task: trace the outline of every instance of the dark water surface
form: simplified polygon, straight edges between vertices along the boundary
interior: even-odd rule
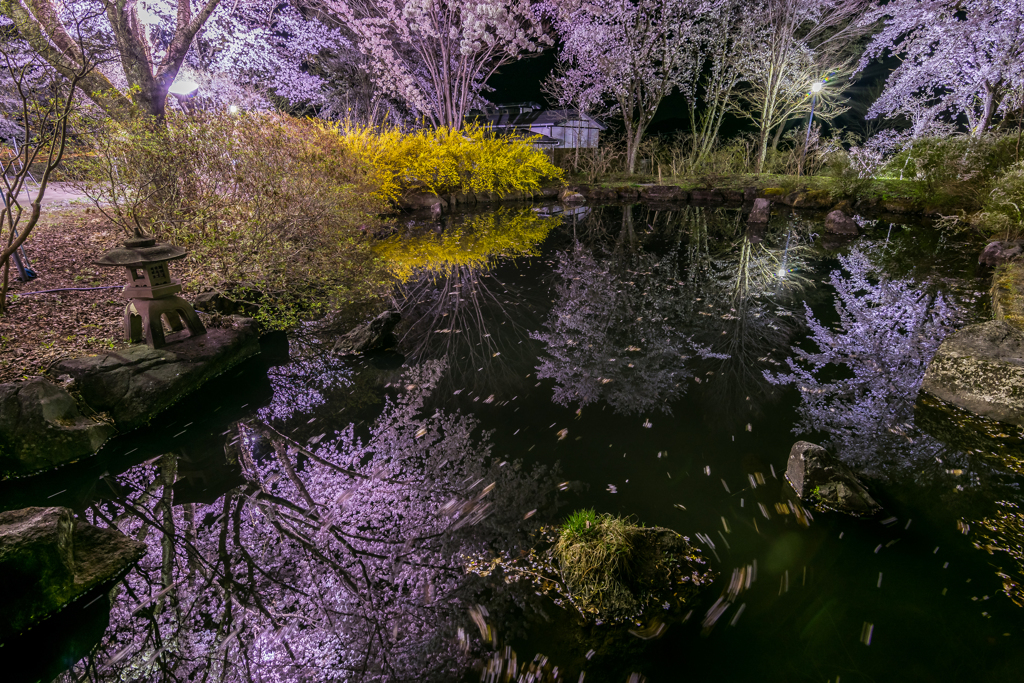
[[[506,210],[406,225],[385,247],[404,281],[394,297],[404,316],[394,349],[357,360],[336,357],[331,336],[305,329],[291,338],[291,360],[280,366],[253,361],[218,380],[146,429],[109,443],[98,458],[43,478],[4,484],[1,507],[66,504],[98,524],[114,523],[152,550],[114,595],[106,636],[65,680],[477,680],[481,660],[506,667],[514,650],[519,666],[543,655],[549,679],[623,682],[634,672],[652,681],[1012,681],[1024,670],[1023,596],[1020,432],[921,404],[916,393],[928,357],[948,329],[987,317],[987,275],[975,269],[978,244],[919,225],[876,223],[851,242],[828,237],[815,217],[777,216],[767,228],[748,231],[736,209],[605,206],[545,219],[528,210]],[[463,572],[466,560],[527,549],[537,529],[583,506],[674,529],[696,542],[719,577],[692,606],[645,615],[669,625],[660,639],[644,640],[615,625],[582,626],[571,613],[527,587]],[[885,512],[867,521],[820,510],[804,525],[791,512],[795,497],[782,479],[790,447],[799,438],[827,445],[862,475]],[[66,649],[37,659],[28,680],[51,677],[90,649],[80,641],[105,617],[73,607],[45,634]],[[736,571],[750,577],[714,621],[705,617]],[[794,345],[818,356],[790,366]]]

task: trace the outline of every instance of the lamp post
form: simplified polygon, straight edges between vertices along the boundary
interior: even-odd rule
[[[812,103],[805,140],[805,144],[802,151],[798,175],[802,175],[805,161],[807,148],[809,144],[809,138],[813,119],[817,93],[821,91],[823,87],[823,83],[820,81],[816,81],[811,87]]]

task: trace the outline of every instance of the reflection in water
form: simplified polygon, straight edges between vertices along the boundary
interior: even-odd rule
[[[1011,561],[1013,566],[1009,569],[999,568],[996,574],[1002,579],[1004,592],[1017,606],[1024,607],[1024,514],[1020,513],[1019,505],[1009,501],[997,501],[997,510],[991,517],[987,517],[976,523],[980,528],[975,536],[974,547],[986,550],[989,554],[1000,553],[1002,557]]]
[[[790,373],[765,374],[772,383],[796,385],[801,392],[800,421],[794,432],[827,432],[828,442],[842,458],[856,465],[871,465],[883,453],[889,460],[926,457],[932,454],[913,438],[913,407],[928,362],[962,314],[939,293],[932,293],[909,280],[868,279],[875,269],[863,251],[853,250],[847,257],[838,257],[845,273],[835,270],[829,279],[836,292],[835,310],[840,318],[834,329],[824,325],[807,307],[807,322],[816,352],[793,347],[794,357],[787,359]]]
[[[665,257],[639,251],[624,263],[608,259],[598,261],[589,249],[577,243],[570,252],[561,255],[556,270],[562,281],[556,286],[556,300],[543,331],[533,333],[532,337],[544,343],[546,354],[537,368],[537,378],[555,378],[554,401],[563,405],[577,404],[582,407],[603,399],[616,411],[635,413],[655,408],[668,412],[668,403],[686,392],[685,381],[693,374],[684,368],[683,362],[693,354],[707,355],[710,351],[693,343],[691,337],[683,332],[687,319],[676,295],[681,285],[675,253]]]
[[[109,482],[118,495],[89,507],[88,520],[113,526],[149,544],[149,552],[115,595],[110,627],[98,651],[65,676],[105,680],[328,681],[458,677],[472,652],[455,635],[470,624],[464,607],[474,599],[466,587],[461,556],[488,546],[514,548],[535,527],[522,519],[527,510],[549,507],[555,486],[542,467],[527,475],[517,464],[494,461],[487,438],[474,435],[478,423],[472,418],[438,411],[429,417],[421,413],[424,400],[443,372],[443,363],[430,363],[411,369],[402,382],[406,390],[390,401],[366,439],[358,438],[351,426],[306,449],[261,421],[240,425],[225,450],[239,461],[244,483],[210,504],[177,504],[173,496],[178,460],[174,453],[135,467]]]
[[[445,389],[472,392],[510,390],[520,382],[519,366],[534,354],[526,329],[532,323],[518,286],[499,277],[492,269],[504,258],[518,256],[538,256],[540,245],[561,219],[543,217],[529,209],[502,209],[484,214],[448,220],[450,224],[441,232],[394,238],[385,243],[385,254],[394,261],[393,270],[400,280],[395,292],[395,306],[403,316],[399,347],[414,362],[448,358],[451,370],[444,376]]]
[[[782,304],[808,282],[804,276],[808,250],[804,233],[796,229],[754,235],[743,228],[739,212],[712,212],[696,206],[673,211],[638,211],[625,206],[617,231],[610,231],[611,222],[600,210],[573,231],[577,241],[571,250],[559,255],[557,298],[544,330],[532,336],[545,344],[546,355],[538,368],[538,377],[556,379],[555,402],[584,405],[603,400],[620,412],[640,412],[654,408],[665,410],[686,391],[688,380],[702,386],[707,418],[722,429],[736,420],[747,421],[774,392],[762,373],[774,351],[781,351],[798,327]]]
[[[498,257],[538,256],[540,245],[560,219],[544,217],[527,208],[514,209],[502,208],[495,211],[466,216],[447,216],[430,231],[406,235],[396,235],[384,241],[379,248],[379,253],[385,258],[392,273],[403,283],[423,275],[442,276],[464,267],[474,270],[487,269]]]

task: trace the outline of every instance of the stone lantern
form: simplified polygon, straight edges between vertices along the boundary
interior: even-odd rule
[[[95,264],[102,266],[127,268],[128,283],[121,294],[129,300],[125,310],[124,319],[125,335],[131,343],[144,340],[152,349],[165,346],[165,340],[162,319],[166,319],[171,331],[178,331],[187,326],[191,336],[205,334],[206,330],[190,303],[175,295],[182,290],[180,283],[169,276],[168,262],[182,258],[188,254],[184,249],[165,243],[157,243],[152,237],[136,237],[126,241],[123,246],[106,252]]]

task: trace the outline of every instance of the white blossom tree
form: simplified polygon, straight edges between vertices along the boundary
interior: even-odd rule
[[[828,120],[846,111],[837,98],[847,86],[843,78],[853,70],[849,47],[866,29],[859,21],[867,6],[866,0],[760,0],[743,8],[744,19],[738,29],[742,57],[739,68],[741,84],[734,100],[733,112],[751,121],[758,130],[759,146],[756,171],[762,173],[770,140],[773,147],[777,145],[787,122],[807,114],[812,106],[812,85],[830,76],[832,82],[816,96],[815,118]]]
[[[554,43],[542,20],[539,4],[526,0],[324,0],[325,6],[337,14],[355,36],[359,49],[370,57],[369,63],[378,86],[385,91],[396,95],[432,124],[461,127],[465,115],[474,104],[487,81],[501,66],[541,51]]]
[[[674,91],[681,91],[692,101],[695,86],[704,62],[704,39],[701,34],[703,23],[709,19],[719,3],[706,0],[595,0],[562,8],[557,15],[557,27],[562,40],[560,59],[564,66],[564,72],[560,79],[564,99],[587,110],[607,101],[614,104],[614,113],[622,119],[626,138],[626,164],[629,172],[634,173],[640,143],[662,100]]]
[[[964,117],[973,136],[978,136],[987,131],[998,116],[1006,114],[1011,94],[1024,88],[1024,3],[1019,0],[893,0],[880,3],[864,16],[863,24],[883,22],[882,30],[873,37],[860,61],[861,69],[874,59],[891,55],[899,58],[899,65],[888,78],[884,91],[868,111],[868,117],[905,117],[912,122],[914,138],[929,133],[936,120],[945,117],[948,122]]]

